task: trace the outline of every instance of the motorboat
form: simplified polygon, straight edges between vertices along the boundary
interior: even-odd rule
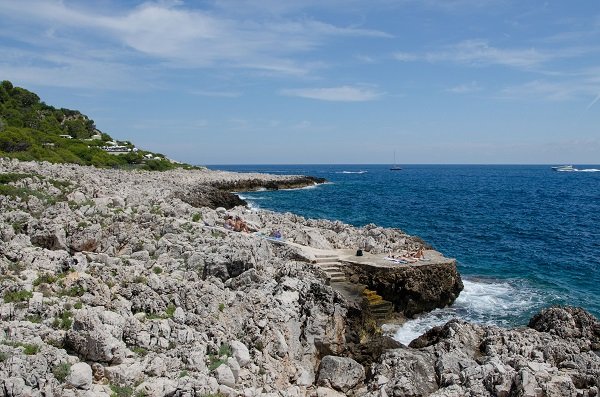
[[[568,172],[570,172],[576,171],[578,170],[571,165],[564,165],[562,166],[555,166],[551,168],[555,171]]]

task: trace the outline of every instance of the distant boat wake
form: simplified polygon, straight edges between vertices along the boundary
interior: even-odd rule
[[[362,171],[343,171],[335,172],[338,174],[363,174],[368,172],[369,171],[364,171],[360,170]]]
[[[558,169],[557,171],[560,172],[600,172],[600,169],[590,168],[592,169],[580,169],[562,170]]]

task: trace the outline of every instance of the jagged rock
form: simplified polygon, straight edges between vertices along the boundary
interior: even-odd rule
[[[594,331],[597,320],[579,309],[571,308],[550,308],[535,316],[530,324],[542,328],[544,332],[525,328],[512,330],[470,324],[454,319],[443,326],[434,328],[411,343],[409,349],[395,349],[385,354],[380,361],[372,367],[373,376],[384,376],[391,380],[383,386],[385,393],[403,395],[428,395],[443,396],[460,395],[464,389],[476,395],[491,396],[595,395],[600,379],[600,357],[587,349],[596,335]],[[579,338],[563,337],[552,331],[556,327],[561,327],[564,323],[579,324],[575,333]],[[570,336],[574,333],[560,328]]]
[[[87,360],[94,361],[105,362],[115,364],[122,362],[126,355],[126,348],[123,342],[114,337],[101,321],[97,313],[90,310],[81,310],[74,316],[72,328],[67,333],[66,338],[66,342],[69,347]]]
[[[529,327],[541,332],[547,332],[565,339],[573,339],[588,340],[590,342],[590,348],[596,350],[600,350],[600,321],[581,308],[569,307],[552,307],[543,310],[532,318],[529,323]]]
[[[317,381],[319,385],[328,385],[339,391],[346,392],[354,388],[365,379],[365,370],[360,364],[350,358],[345,357],[325,356],[321,361],[319,368]]]

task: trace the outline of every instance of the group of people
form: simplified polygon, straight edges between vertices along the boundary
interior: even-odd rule
[[[227,215],[225,218],[223,225],[226,229],[231,230],[236,232],[240,232],[253,233],[259,231],[253,227],[249,226],[241,217],[237,216]],[[274,229],[268,237],[279,240],[283,238],[281,231]]]
[[[236,232],[247,232],[247,233],[256,231],[249,227],[246,222],[242,220],[239,216],[234,217],[230,215],[228,215],[225,220],[225,225],[224,223],[225,228],[232,230]]]
[[[398,263],[413,263],[418,261],[424,259],[424,248],[420,247],[417,251],[411,253],[404,250],[401,254],[396,254],[390,253],[385,259]]]

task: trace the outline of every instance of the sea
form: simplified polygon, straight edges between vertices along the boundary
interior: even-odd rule
[[[370,224],[399,229],[422,238],[447,257],[456,258],[465,288],[452,306],[434,311],[410,320],[395,331],[395,339],[406,344],[432,327],[456,318],[478,323],[509,327],[524,326],[536,312],[551,305],[578,305],[600,318],[600,165],[576,165],[576,172],[556,172],[547,165],[404,165],[401,171],[391,171],[389,165],[221,165],[208,168],[232,171],[308,175],[325,178],[328,182],[314,187],[291,190],[248,192],[240,194],[253,208],[295,213],[305,217],[338,220],[357,226]]]

